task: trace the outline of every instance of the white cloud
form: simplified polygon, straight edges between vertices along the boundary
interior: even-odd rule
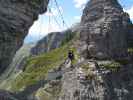
[[[82,20],[81,19],[81,16],[74,16],[74,19],[78,21]]]
[[[75,6],[76,8],[83,9],[88,0],[74,0]]]
[[[42,17],[39,16],[39,19],[37,21],[34,22],[33,26],[31,26],[30,30],[29,30],[29,34],[27,34],[32,36],[37,36],[41,34],[42,35],[43,32],[42,32],[42,29],[41,28],[44,27],[43,22],[41,20]],[[42,15],[43,16],[43,15]],[[45,29],[46,29],[46,28]]]
[[[44,24],[45,23],[41,23],[38,21],[36,21],[32,27],[31,27],[29,31],[29,35],[36,37],[40,36],[44,36],[51,32],[60,31],[64,29],[62,28],[61,28],[54,22],[53,22],[49,25],[48,23]]]
[[[125,11],[129,14],[131,19],[133,20],[133,6],[129,9],[123,11]]]
[[[47,35],[48,33],[53,32],[61,31],[65,29],[66,28],[61,25],[63,27],[61,27],[56,23],[52,17],[54,15],[50,16],[52,15],[49,15],[51,18],[51,22],[49,23],[48,19],[48,15],[43,14],[44,15],[40,15],[38,20],[34,22],[34,23],[30,29],[28,35],[26,39],[27,43],[28,41],[31,42],[35,42],[33,41],[38,40]]]
[[[43,36],[46,35],[50,32],[59,31],[63,29],[59,28],[59,27],[55,21],[53,17],[54,16],[58,16],[59,12],[58,13],[58,9],[54,8],[51,8],[51,12],[48,10],[45,14],[41,15],[40,14],[38,20],[34,22],[34,23],[30,29],[29,31],[29,35],[35,36],[39,36],[37,35],[39,34]],[[59,8],[61,13],[63,13],[63,10],[61,6]],[[49,21],[49,16],[50,18],[50,24]],[[57,21],[59,20],[57,19],[56,19]]]

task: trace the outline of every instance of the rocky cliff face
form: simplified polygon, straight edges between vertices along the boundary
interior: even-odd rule
[[[15,72],[18,73],[16,71],[20,72],[19,71],[24,69],[24,65],[25,65],[27,59],[31,54],[30,49],[31,51],[31,48],[35,45],[33,44],[24,44],[16,53],[11,63],[8,68],[4,71],[4,74],[3,72],[0,78],[0,79],[4,79],[4,81],[2,81],[2,83],[7,80],[7,78],[13,77],[12,76],[12,74],[15,74]]]
[[[0,3],[0,73],[1,73],[7,68],[11,61],[16,51],[20,48],[23,43],[23,41],[28,32],[28,30],[35,20],[37,19],[39,14],[41,14],[45,12],[47,8],[48,0],[13,0],[1,0]]]
[[[74,69],[69,71],[66,71],[63,76],[62,81],[61,95],[59,99],[60,100],[132,100],[133,82],[132,83],[133,78],[132,77],[133,73],[132,69],[132,65],[123,66],[119,65],[120,69],[116,69],[113,71],[109,70],[102,66],[113,62],[109,61],[98,62],[92,61],[84,61],[76,65]]]
[[[60,47],[63,41],[66,37],[68,35],[72,34],[72,32],[69,28],[68,30],[61,32],[54,32],[50,33],[42,39],[31,49],[31,53],[34,55],[40,55],[38,54],[49,52],[49,51],[57,48]]]
[[[130,31],[131,30],[129,34],[128,35],[128,46],[129,48],[133,48],[133,25],[132,23],[130,26]]]
[[[119,58],[126,57],[127,55],[127,51],[128,43],[127,39],[128,35],[131,31],[130,28],[130,27],[132,24],[127,13],[124,12],[122,7],[120,5],[117,0],[90,0],[86,6],[83,12],[81,23],[82,29],[80,30],[81,36],[81,40],[86,42],[87,45],[86,48],[88,52],[87,55],[87,57],[91,57],[100,59],[111,58]],[[131,35],[133,33],[129,34]]]

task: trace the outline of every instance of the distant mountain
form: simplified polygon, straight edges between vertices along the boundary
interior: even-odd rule
[[[69,30],[66,30],[62,32],[54,32],[50,33],[46,36],[37,42],[37,44],[31,49],[31,53],[34,55],[40,55],[38,54],[49,52],[49,51],[59,47],[66,41],[72,40],[71,39],[74,35],[74,34],[71,29],[67,29]]]

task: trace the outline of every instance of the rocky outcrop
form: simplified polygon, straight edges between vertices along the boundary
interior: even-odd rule
[[[0,79],[4,79],[2,82],[2,83],[6,81],[7,79],[8,78],[13,76],[11,75],[16,73],[14,72],[19,72],[19,71],[24,69],[24,65],[26,64],[27,59],[31,54],[30,49],[31,51],[31,48],[35,45],[33,44],[24,44],[16,53],[11,63],[8,68],[4,71],[4,74],[3,72],[0,78]]]
[[[29,29],[33,23],[38,17],[38,15],[43,13],[46,12],[47,8],[48,0],[13,0],[1,0],[0,3],[0,74],[6,69],[12,60],[13,57],[16,51],[22,46],[23,42],[24,39],[27,34]]]
[[[18,99],[17,99],[13,93],[7,91],[1,90],[0,91],[0,99],[3,100],[20,100]]]
[[[66,71],[63,76],[62,81],[61,95],[59,99],[57,100],[132,100],[133,98],[132,94],[133,90],[133,79],[132,77],[133,73],[133,69],[132,65],[122,66],[120,65],[118,69],[113,69],[113,71],[109,70],[112,68],[108,69],[107,69],[104,67],[103,66],[107,64],[108,65],[112,62],[110,61],[88,61],[84,61],[78,64],[79,65],[74,66],[74,69],[69,71]],[[114,67],[116,67],[115,65]]]
[[[129,48],[133,48],[133,31],[133,24],[131,22],[130,29],[131,30],[132,30],[131,32],[130,30],[130,33],[128,35],[128,46]]]
[[[68,30],[61,32],[54,32],[50,33],[42,39],[31,49],[31,53],[34,55],[40,55],[38,54],[49,52],[49,51],[57,48],[61,46],[64,39],[66,39],[66,37],[72,34],[73,34],[71,30],[69,28]]]
[[[113,58],[120,58],[125,57],[127,56],[128,40],[127,42],[129,36],[128,35],[129,33],[133,34],[133,33],[131,33],[130,27],[132,24],[129,17],[127,13],[124,12],[122,7],[120,5],[117,0],[90,0],[90,2],[88,2],[83,12],[81,23],[82,29],[80,30],[81,40],[81,41],[85,41],[87,46],[86,45],[86,50],[88,51],[86,55],[87,57],[91,58],[91,57],[100,59]]]

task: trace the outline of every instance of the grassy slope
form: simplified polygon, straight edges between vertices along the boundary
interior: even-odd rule
[[[36,83],[38,80],[45,79],[45,75],[46,76],[48,71],[51,69],[58,67],[59,67],[59,65],[63,63],[67,57],[67,53],[70,46],[71,42],[68,43],[61,47],[51,51],[51,52],[46,53],[38,56],[29,58],[25,67],[26,68],[24,72],[22,72],[11,84],[11,88],[12,86],[11,90],[13,91],[17,91],[24,88],[29,85]],[[77,54],[76,50],[74,47],[73,49],[75,53],[76,54]]]

